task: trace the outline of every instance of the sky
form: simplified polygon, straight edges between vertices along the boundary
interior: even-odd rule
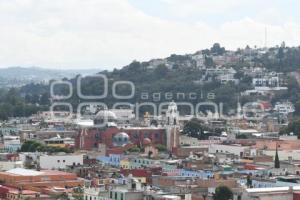
[[[289,46],[300,46],[300,0],[294,0],[168,0],[0,0],[0,67],[19,66],[27,67],[34,66],[62,69],[74,69],[91,68],[108,69],[119,68],[130,63],[134,60],[145,61],[155,58],[162,58],[174,54],[180,54],[193,53],[201,49],[209,48],[217,41],[227,49],[243,48],[247,45],[261,47],[265,46],[265,28],[267,32],[267,46],[279,45],[283,41]]]

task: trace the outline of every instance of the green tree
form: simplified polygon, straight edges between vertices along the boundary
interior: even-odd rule
[[[141,150],[139,147],[135,146],[130,148],[126,151],[131,152],[140,152]]]
[[[212,48],[210,50],[211,53],[214,54],[219,55],[223,55],[225,52],[225,48],[224,47],[220,47],[222,46],[218,43],[214,43]]]
[[[59,200],[68,200],[69,199],[68,195],[69,194],[65,192],[63,193],[56,198]]]
[[[299,139],[300,137],[300,117],[297,117],[297,118],[293,120],[290,122],[289,123],[287,127],[282,130],[281,129],[281,134],[286,134],[293,133],[298,136]]]
[[[189,136],[199,138],[200,136],[203,132],[201,124],[199,122],[195,120],[190,120],[190,121],[186,123],[184,127],[183,132]]]
[[[248,188],[251,188],[252,186],[252,179],[250,175],[247,175],[247,183],[246,184]]]
[[[280,168],[280,163],[278,154],[277,143],[276,146],[276,151],[275,156],[274,167],[276,168]]]
[[[210,67],[214,66],[214,63],[212,58],[205,55],[205,59],[204,62],[205,66]]]
[[[148,153],[148,158],[150,159],[153,154],[152,150],[151,152],[150,150]]]
[[[294,114],[298,116],[300,116],[300,100],[298,101],[294,104],[295,108],[295,113]]]
[[[201,121],[198,121],[200,120],[193,118],[195,119],[192,119],[185,124],[183,129],[183,133],[189,136],[194,137],[200,139],[207,139],[205,135],[204,136],[204,131],[209,129],[202,125]]]
[[[279,63],[281,67],[282,63],[284,56],[284,48],[282,47],[281,46],[278,50],[277,57],[279,59]]]
[[[70,149],[63,147],[47,146],[39,142],[32,140],[28,140],[23,143],[20,150],[22,152],[34,152],[38,151],[39,152],[52,152],[50,153],[57,152],[64,152],[68,153],[72,152],[72,149]]]
[[[230,188],[229,188],[226,186],[218,186],[215,190],[215,194],[213,195],[213,199],[216,200],[226,200],[233,199],[233,193]]]
[[[21,151],[24,152],[34,152],[38,150],[42,150],[44,145],[43,144],[33,140],[27,140],[29,141],[25,141],[21,147]]]
[[[166,152],[167,150],[167,149],[165,145],[157,144],[156,147],[159,152]]]
[[[163,63],[162,65],[158,65],[156,69],[154,71],[155,76],[157,76],[159,78],[163,78],[167,75],[168,71],[168,69]]]

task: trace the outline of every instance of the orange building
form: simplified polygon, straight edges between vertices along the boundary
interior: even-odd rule
[[[273,150],[277,149],[276,148],[277,146],[278,150],[296,150],[300,149],[300,142],[297,140],[257,140],[256,143],[256,149]]]
[[[68,188],[75,187],[83,185],[83,181],[79,179],[76,174],[59,171],[49,170],[43,170],[39,171],[20,168],[15,168],[4,172],[0,172],[0,179],[5,185],[14,187],[22,189],[37,191],[43,193],[49,189],[55,187]]]
[[[54,199],[49,196],[50,195],[41,194],[38,192],[33,191],[29,190],[22,190],[22,191],[16,188],[4,186],[0,185],[0,199],[14,200],[21,199],[37,199],[44,200]]]

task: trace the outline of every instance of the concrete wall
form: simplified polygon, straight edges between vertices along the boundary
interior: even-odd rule
[[[260,194],[249,194],[242,197],[243,200],[255,200],[253,199],[258,200],[293,200],[293,194],[291,193],[284,193],[268,192],[270,193]]]
[[[233,154],[237,156],[240,156],[245,154],[245,150],[249,149],[249,147],[241,146],[227,145],[215,144],[211,144],[213,145],[209,145],[209,153],[228,153]]]
[[[287,160],[285,161],[289,160],[289,157],[292,157],[293,160],[300,160],[300,150],[278,150],[279,161],[280,160]],[[270,156],[274,156],[273,157],[274,160],[275,156],[276,151],[274,150],[265,150],[264,149],[263,154]]]
[[[125,196],[124,200],[139,200],[143,199],[143,193],[141,192],[127,192],[125,195]],[[122,199],[117,199],[120,200]]]
[[[23,165],[22,161],[15,161],[17,162],[11,161],[0,161],[0,171],[5,171],[15,168],[22,168],[23,166]]]
[[[64,169],[68,166],[77,165],[82,165],[83,163],[83,155],[81,154],[79,155],[42,155],[39,160],[41,169]]]

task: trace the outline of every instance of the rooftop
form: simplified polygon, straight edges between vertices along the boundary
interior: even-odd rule
[[[262,188],[252,188],[246,189],[247,192],[252,193],[260,193],[275,192],[286,192],[290,190],[291,188],[293,191],[297,190],[295,191],[300,191],[300,186],[293,186],[291,187],[278,187]]]
[[[5,172],[13,174],[15,175],[26,176],[36,176],[44,174],[42,173],[44,172],[32,170],[20,168],[16,168],[12,169]]]
[[[49,176],[56,175],[73,175],[72,173],[62,172],[64,171],[48,170],[43,170],[39,171],[27,169],[21,168],[16,168],[0,173],[4,173],[9,174],[15,176],[38,176],[45,175]]]

